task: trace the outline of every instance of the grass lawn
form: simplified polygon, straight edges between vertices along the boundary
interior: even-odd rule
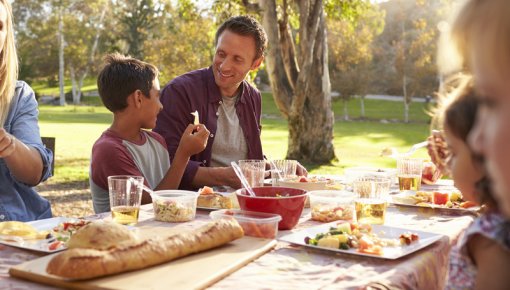
[[[357,121],[353,122],[337,121],[335,125],[334,140],[335,152],[339,160],[327,165],[320,166],[309,164],[304,164],[314,174],[341,174],[344,168],[355,166],[395,167],[395,161],[387,158],[378,157],[381,150],[386,147],[394,147],[401,151],[405,151],[413,144],[423,141],[428,135],[429,127],[426,122],[429,118],[425,113],[425,108],[423,104],[417,103],[411,106],[410,118],[412,122],[408,124],[400,123],[384,123],[377,121]],[[96,98],[92,97],[86,102],[96,104],[96,106],[76,106],[69,105],[64,107],[43,105],[39,106],[40,114],[40,127],[42,136],[56,137],[56,162],[55,175],[50,181],[54,183],[87,180],[90,154],[93,143],[109,125],[112,119],[112,114],[102,106],[97,106],[101,102]],[[286,121],[281,118],[279,113],[275,106],[270,94],[263,93],[263,114],[273,116],[263,120],[262,140],[265,154],[274,158],[284,158],[286,154],[288,133]],[[374,119],[403,120],[403,104],[398,102],[375,100],[366,100],[365,104],[367,118]],[[349,113],[352,119],[359,116],[359,100],[354,99],[349,102]],[[333,106],[338,121],[343,114],[343,106],[341,102],[335,102]],[[419,157],[427,157],[424,149],[415,154]]]

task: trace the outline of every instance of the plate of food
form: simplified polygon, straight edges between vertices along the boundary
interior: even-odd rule
[[[443,235],[427,232],[417,231],[381,225],[372,225],[360,224],[349,222],[341,221],[321,225],[305,229],[301,231],[281,237],[280,240],[293,244],[320,250],[359,256],[364,256],[385,259],[397,259],[413,253],[426,247],[441,239]]]
[[[278,180],[278,186],[283,187],[302,189],[307,191],[318,190],[322,190],[327,189],[327,185],[334,185],[335,181],[329,178],[318,176],[297,176],[289,178],[283,180]]]
[[[391,195],[392,202],[394,205],[401,206],[421,208],[429,208],[440,211],[444,213],[471,214],[477,215],[480,208],[476,203],[464,199],[460,191],[457,190],[449,191],[444,190],[440,191],[413,191],[404,191]]]
[[[239,208],[239,206],[236,198],[233,189],[229,190],[228,188],[220,187],[222,188],[204,186],[203,188],[200,188],[198,192],[199,194],[197,201],[197,208],[200,209],[207,210],[228,209]]]
[[[90,222],[83,219],[78,219],[62,217],[51,218],[29,222],[8,221],[4,222],[0,222],[0,243],[11,246],[35,251],[49,253],[60,251],[66,249],[65,243],[69,240],[70,236],[83,226]]]

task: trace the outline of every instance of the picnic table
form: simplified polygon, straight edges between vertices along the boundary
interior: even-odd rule
[[[428,210],[390,206],[387,213],[385,225],[440,234],[444,236],[431,245],[414,253],[395,260],[382,259],[334,253],[327,251],[296,246],[283,241],[278,241],[274,249],[220,280],[207,287],[211,289],[371,289],[443,289],[446,278],[449,252],[451,247],[457,240],[462,232],[474,219],[474,215],[446,215]],[[0,289],[51,289],[52,287],[10,277],[8,271],[10,267],[42,256],[42,254],[0,244]],[[322,224],[311,220],[310,209],[305,209],[298,225],[292,231],[279,231],[278,238],[297,231]],[[139,225],[155,224],[151,205],[144,205],[141,209]],[[198,210],[195,222],[209,220],[209,211]],[[87,217],[91,219],[111,219],[110,215],[108,213]]]

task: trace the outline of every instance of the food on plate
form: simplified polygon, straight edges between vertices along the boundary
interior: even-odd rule
[[[60,253],[52,257],[46,268],[47,273],[71,279],[83,280],[140,269],[170,261],[180,257],[214,248],[244,236],[242,227],[233,219],[220,219],[193,230],[176,234],[171,236],[148,239],[133,243],[126,243],[114,246],[107,250],[101,250],[78,248],[71,249]]]
[[[425,207],[436,208],[434,207],[442,208],[465,209],[474,207],[478,206],[475,202],[469,201],[464,201],[462,194],[458,191],[447,192],[437,191],[416,191],[415,193],[411,194],[408,192],[401,193],[393,196],[393,202],[400,204],[404,204],[420,206]]]
[[[171,200],[157,199],[153,199],[153,207],[156,220],[160,221],[169,222],[184,222],[192,220],[195,216],[195,210],[193,206],[190,206],[182,202]]]
[[[337,206],[339,207],[330,207],[321,205],[317,205],[312,207],[311,215],[313,220],[321,222],[330,222],[338,220],[353,220],[353,214],[354,210],[352,205],[347,205],[343,207]]]
[[[399,238],[401,244],[404,245],[409,245],[413,242],[417,241],[419,238],[419,236],[417,234],[409,232],[408,232],[401,234]]]
[[[53,228],[52,233],[58,241],[60,241],[66,243],[74,233],[75,233],[82,227],[90,223],[92,221],[89,221],[82,219],[72,221],[68,221],[61,223],[57,226]]]
[[[231,198],[223,195],[219,193],[214,192],[212,188],[207,186],[205,186],[199,190],[199,195],[197,201],[197,207],[212,208],[225,209],[229,209],[233,208],[233,204]]]
[[[191,116],[192,115],[194,116],[194,120],[193,124],[196,125],[200,124],[199,118],[199,114],[197,110],[193,111],[195,112],[191,112]]]
[[[434,191],[432,195],[432,202],[437,205],[446,205],[449,200],[450,202],[449,193],[445,192],[442,192]]]
[[[291,177],[284,180],[287,182],[292,182],[311,183],[331,183],[331,179],[329,178],[314,176],[294,176],[296,177]]]
[[[86,248],[102,250],[106,250],[119,244],[127,242],[134,243],[138,240],[135,234],[125,226],[109,221],[97,221],[89,223],[82,227],[73,234],[67,242],[67,246],[69,249],[76,248]]]
[[[25,239],[45,239],[49,232],[45,231],[40,232],[31,225],[27,223],[18,221],[6,221],[4,222],[0,222],[0,235],[8,236],[12,236],[19,237]]]
[[[344,222],[330,228],[328,232],[317,234],[314,238],[306,237],[305,241],[306,244],[322,247],[332,248],[344,250],[354,249],[361,253],[376,255],[382,255],[383,253],[384,247],[393,247],[406,246],[419,239],[418,235],[413,233],[407,233],[403,234],[397,239],[393,239],[380,237],[372,231],[372,227],[367,224],[359,224],[351,222]]]

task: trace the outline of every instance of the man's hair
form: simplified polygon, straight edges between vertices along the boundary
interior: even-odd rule
[[[104,62],[104,66],[99,75],[97,81],[98,91],[102,101],[106,108],[113,112],[120,111],[127,107],[127,100],[128,96],[137,90],[141,91],[145,97],[150,98],[150,92],[154,81],[158,75],[158,71],[156,67],[150,64],[131,57],[116,53],[105,55]]]
[[[217,45],[219,38],[224,31],[228,30],[234,33],[244,36],[251,36],[255,41],[256,50],[256,54],[255,59],[260,58],[264,53],[267,46],[267,37],[266,33],[263,28],[258,21],[254,18],[250,16],[243,15],[241,16],[235,16],[230,18],[223,23],[218,29],[216,33],[215,40],[215,45]]]

